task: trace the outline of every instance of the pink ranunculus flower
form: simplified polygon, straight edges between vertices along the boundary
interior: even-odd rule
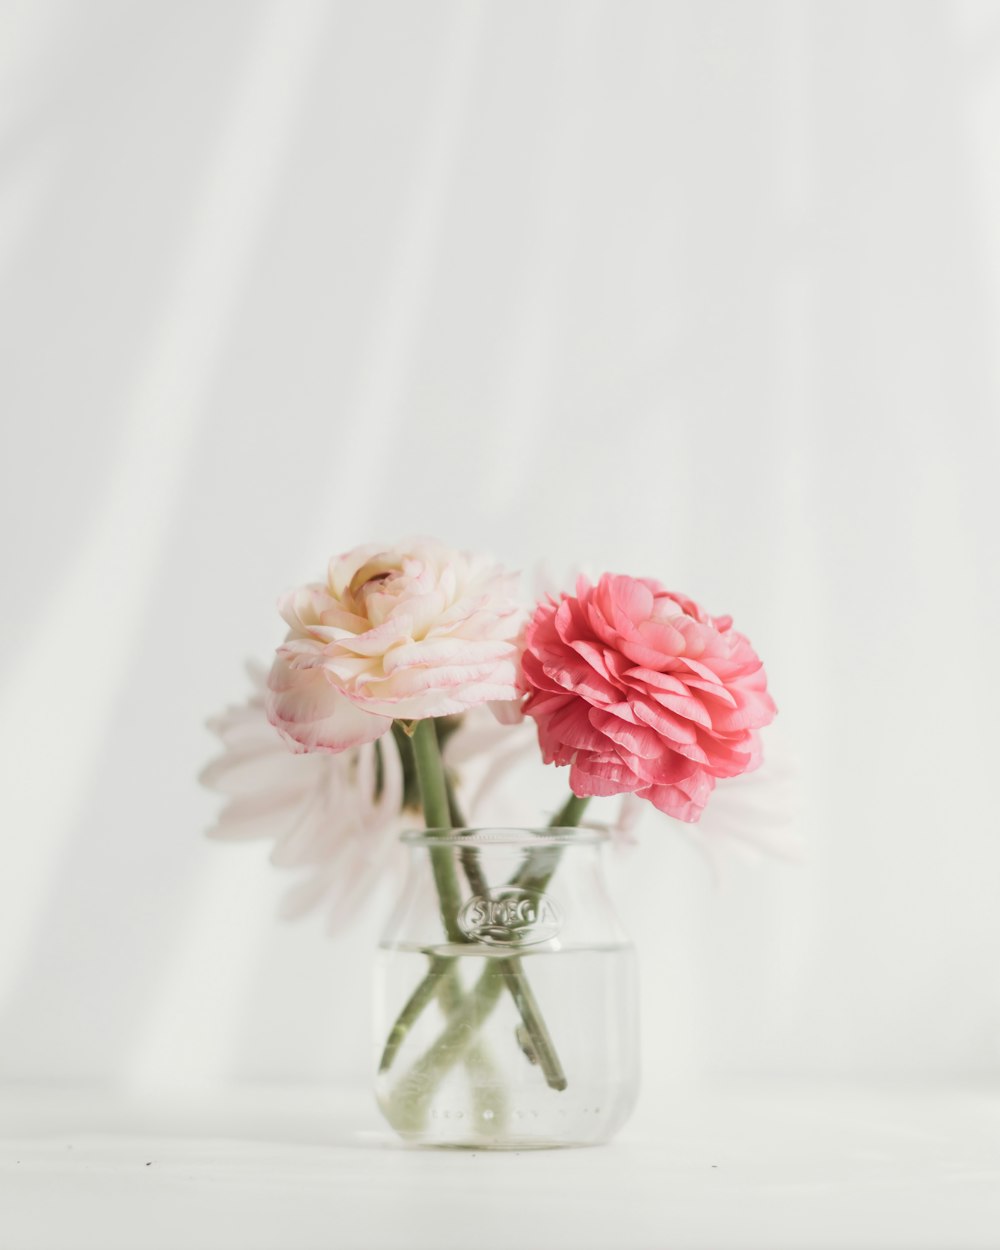
[[[734,777],[756,767],[761,757],[757,730],[771,721],[777,709],[767,691],[764,667],[746,638],[733,629],[730,617],[711,617],[689,598],[667,591],[657,581],[605,574],[594,587],[581,577],[575,595],[542,601],[526,628],[522,661],[523,711],[534,718],[545,762],[571,766],[570,787],[579,797],[633,792],[670,815],[689,822],[699,819],[718,778]]]
[[[308,584],[286,595],[279,606],[290,631],[277,653],[269,675],[266,705],[269,720],[293,750],[338,752],[376,739],[389,729],[394,719],[414,720],[460,713],[482,703],[517,699],[517,640],[524,616],[515,598],[515,577],[476,555],[454,551],[427,539],[391,547],[364,546],[330,561],[326,582]]]

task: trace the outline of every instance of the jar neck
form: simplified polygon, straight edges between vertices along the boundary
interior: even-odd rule
[[[623,937],[604,887],[603,848],[609,839],[600,829],[472,829],[416,832],[403,836],[411,857],[405,892],[385,938],[423,949],[502,954],[521,949],[535,953],[568,945],[581,947],[591,943],[613,945]]]

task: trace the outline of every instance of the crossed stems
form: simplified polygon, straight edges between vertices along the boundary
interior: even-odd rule
[[[490,958],[478,979],[466,994],[462,990],[455,956],[432,955],[426,975],[411,996],[391,1030],[380,1064],[380,1072],[386,1073],[416,1020],[436,995],[448,1019],[443,1031],[397,1083],[393,1092],[391,1122],[403,1133],[420,1131],[424,1124],[427,1106],[439,1084],[453,1067],[462,1061],[473,1075],[473,1087],[483,1112],[488,1112],[497,1131],[506,1116],[506,1099],[488,1051],[481,1039],[481,1027],[498,1003],[505,987],[510,993],[522,1018],[522,1047],[530,1060],[539,1064],[551,1089],[564,1090],[568,1084],[518,956]],[[562,856],[560,846],[536,849],[510,883],[543,891]]]
[[[558,1091],[566,1088],[567,1080],[518,955],[492,959],[464,1001],[450,983],[455,970],[455,957],[433,955],[427,972],[406,1003],[391,1030],[380,1063],[379,1072],[388,1071],[411,1028],[433,998],[447,987],[443,1004],[450,1019],[442,1035],[408,1075],[406,1085],[426,1089],[431,1078],[440,1076],[469,1049],[469,1041],[498,1000],[505,985],[519,1011],[530,1047],[530,1058],[539,1064],[548,1085]],[[464,823],[442,766],[435,730],[430,720],[406,728],[411,738],[427,827],[441,829]],[[456,922],[461,898],[449,847],[430,847],[430,856],[446,934],[450,942],[466,941]],[[558,865],[560,848],[546,847],[534,851],[508,884],[543,892]],[[465,847],[460,854],[463,870],[475,895],[489,891],[473,848]],[[550,827],[575,827],[588,801],[573,795],[551,822]]]
[[[507,986],[521,1015],[535,1057],[551,1088],[566,1089],[566,1079],[518,956],[492,958],[473,988],[462,1002],[449,1007],[449,1025],[430,1051],[452,1056],[455,1062],[462,1055],[456,1044],[462,1039],[474,1036],[476,1026],[483,1021],[498,1001],[501,990]],[[454,972],[455,956],[433,955],[427,972],[402,1009],[390,1032],[380,1062],[380,1073],[388,1070],[415,1022],[435,996],[444,980]],[[509,881],[510,886],[543,892],[555,871],[561,852],[557,846],[534,850],[524,865]],[[552,827],[562,827],[558,817]],[[417,1066],[421,1069],[426,1063],[426,1057]]]

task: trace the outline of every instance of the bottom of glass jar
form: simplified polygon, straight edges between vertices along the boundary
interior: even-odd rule
[[[598,1147],[608,1143],[612,1137],[581,1141],[550,1140],[500,1141],[442,1141],[412,1140],[402,1136],[401,1141],[406,1148],[425,1150],[446,1150],[475,1152],[481,1151],[522,1153],[520,1152]]]
[[[383,1114],[405,1143],[415,1146],[450,1149],[487,1150],[509,1150],[554,1149],[605,1144],[616,1134],[627,1120],[635,1104],[636,1088],[631,1085],[606,1086],[574,1100],[567,1092],[554,1092],[543,1088],[530,1093],[522,1091],[508,1095],[508,1104],[500,1111],[482,1104],[482,1095],[479,1108],[455,1105],[449,1100],[436,1100],[423,1107],[419,1127],[411,1127],[392,1098],[380,1097],[379,1104]]]
[[[634,952],[628,945],[526,950],[501,956],[407,949],[398,945],[380,950],[380,1000],[388,1006],[376,1023],[376,1036],[389,1038],[402,1018],[407,1026],[396,1031],[396,1046],[383,1055],[374,1086],[379,1106],[388,1123],[408,1143],[444,1148],[526,1150],[602,1144],[610,1139],[625,1122],[635,1103],[638,1073]],[[502,974],[506,960],[517,982]]]

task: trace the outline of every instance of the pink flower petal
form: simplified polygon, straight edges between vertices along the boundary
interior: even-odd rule
[[[377,739],[391,727],[391,720],[355,706],[338,688],[331,684],[322,668],[293,669],[279,654],[272,667],[265,702],[268,719],[294,751],[338,751]]]
[[[673,594],[653,580],[604,575],[595,586],[581,578],[576,595],[540,602],[525,631],[521,670],[525,714],[535,719],[544,759],[558,765],[571,764],[570,785],[578,795],[636,793],[681,820],[696,821],[718,778],[732,777],[753,769],[759,759],[758,729],[772,720],[774,709],[761,663],[744,637],[731,628],[730,617],[713,618],[686,596]]]

